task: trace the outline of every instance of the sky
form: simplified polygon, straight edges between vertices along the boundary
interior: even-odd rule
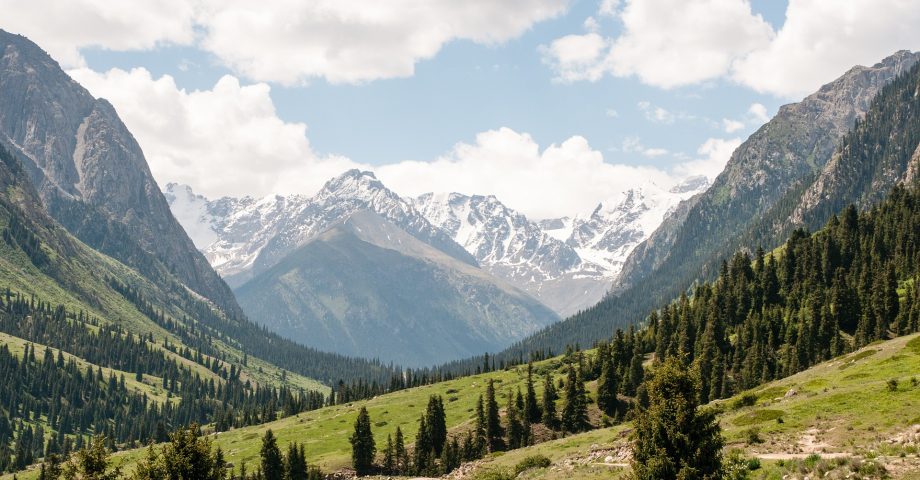
[[[871,65],[900,49],[920,50],[920,2],[907,0],[276,0],[267,3],[238,0],[168,0],[137,2],[91,0],[0,0],[0,28],[29,37],[50,53],[80,84],[112,103],[143,148],[158,183],[180,182],[209,197],[316,192],[328,179],[351,167],[370,170],[400,195],[455,191],[468,194],[491,194],[534,219],[589,213],[598,202],[617,199],[624,190],[650,182],[666,187],[692,175],[717,176],[735,148],[786,103],[797,101],[857,64]]]

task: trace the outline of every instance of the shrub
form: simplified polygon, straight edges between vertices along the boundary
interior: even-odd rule
[[[759,428],[754,427],[745,431],[745,436],[748,444],[758,444],[763,443],[763,439],[760,436],[760,432]]]
[[[893,379],[889,379],[886,383],[887,385],[887,389],[892,392],[893,392],[897,391],[898,387],[898,383],[897,379],[891,378]]]
[[[749,392],[743,394],[733,402],[733,408],[738,409],[746,407],[755,405],[758,397],[753,393]]]
[[[515,476],[516,476],[525,471],[537,468],[548,468],[552,463],[550,459],[543,455],[538,454],[536,455],[528,456],[519,462],[515,467]]]

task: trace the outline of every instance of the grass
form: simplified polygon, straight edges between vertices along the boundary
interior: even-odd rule
[[[920,372],[920,334],[881,343],[855,353],[823,363],[798,374],[714,403],[727,406],[734,405],[744,393],[757,395],[757,404],[725,411],[719,416],[728,448],[741,448],[748,457],[774,452],[794,452],[803,439],[813,436],[821,455],[840,453],[871,456],[886,452],[899,454],[903,450],[882,449],[885,441],[920,421],[920,388],[909,380]],[[308,460],[328,471],[349,465],[350,447],[347,440],[360,407],[367,406],[371,416],[376,442],[381,446],[399,425],[410,443],[414,441],[418,417],[424,409],[429,395],[436,394],[457,399],[445,403],[448,425],[455,432],[470,424],[475,412],[475,404],[489,377],[496,381],[500,404],[504,406],[507,389],[522,386],[526,375],[523,367],[508,371],[494,372],[388,394],[370,400],[320,409],[260,426],[248,427],[213,436],[233,464],[245,463],[252,469],[257,461],[261,437],[268,428],[273,430],[283,450],[291,441],[304,442]],[[563,478],[567,480],[624,477],[630,472],[621,460],[608,463],[603,460],[628,444],[630,425],[624,424],[557,439],[526,448],[486,457],[477,468],[474,476],[490,471],[510,473],[525,459],[538,455],[547,457],[554,464],[548,468],[535,468],[522,473],[520,478],[539,479]],[[749,478],[780,479],[790,471],[793,461],[764,460],[761,468]],[[116,460],[130,470],[144,450],[140,449],[116,454]],[[552,359],[536,365],[539,371],[559,368],[559,359]],[[762,443],[748,445],[751,428],[756,428]],[[897,392],[889,392],[885,384],[892,378],[898,379],[900,387]],[[35,478],[35,472],[26,472],[18,478]],[[917,455],[905,448],[908,462]],[[838,368],[844,362],[852,365],[844,371]]]

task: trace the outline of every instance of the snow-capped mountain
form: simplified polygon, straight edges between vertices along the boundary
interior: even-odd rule
[[[563,316],[591,306],[602,298],[621,269],[626,257],[637,244],[646,239],[679,202],[705,189],[708,183],[704,177],[693,177],[671,188],[663,188],[651,183],[631,189],[618,198],[600,203],[590,215],[533,221],[502,203],[493,196],[470,196],[459,194],[425,194],[412,201],[418,210],[433,224],[448,232],[454,240],[474,256],[483,268],[528,292]]]
[[[233,198],[227,197],[212,201],[194,194],[188,186],[168,184],[165,192],[176,217],[191,234],[193,239],[214,267],[231,286],[237,286],[275,264],[288,253],[357,211],[367,210],[372,211],[401,228],[411,235],[461,261],[476,265],[475,259],[440,229],[435,227],[409,203],[384,186],[372,173],[353,169],[331,180],[313,197],[299,195]]]
[[[613,279],[619,274],[629,253],[653,232],[679,203],[708,188],[707,177],[698,176],[689,178],[674,186],[667,188],[651,183],[639,186],[622,193],[620,197],[600,203],[588,217],[569,219],[560,219],[553,225],[559,228],[546,230],[548,234],[561,238],[576,251],[581,259],[604,271],[607,277]]]
[[[561,315],[566,316],[593,305],[607,292],[633,248],[648,237],[678,203],[705,189],[708,183],[704,177],[694,177],[669,188],[650,183],[638,186],[613,199],[601,202],[589,215],[535,221],[510,208],[493,196],[451,194],[426,194],[413,199],[404,199],[384,186],[372,173],[353,170],[332,179],[313,197],[299,195],[233,198],[227,197],[212,201],[197,195],[184,185],[168,184],[165,192],[176,217],[215,268],[235,288],[276,264],[287,254],[356,212],[366,210],[375,212],[416,238],[464,262],[475,265],[527,292]]]

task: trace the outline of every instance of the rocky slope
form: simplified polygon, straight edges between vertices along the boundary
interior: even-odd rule
[[[830,160],[840,140],[866,112],[877,93],[898,75],[905,72],[920,59],[920,54],[900,51],[871,67],[857,66],[798,103],[782,106],[775,117],[756,132],[734,152],[724,171],[717,177],[712,186],[689,210],[686,216],[675,216],[658,228],[673,234],[653,236],[659,244],[654,248],[638,248],[627,261],[615,287],[621,292],[657,270],[663,269],[670,278],[679,270],[681,281],[692,281],[692,277],[706,274],[705,265],[720,253],[739,247],[740,236],[754,223],[793,191],[803,188],[801,182],[810,183],[810,177],[819,173]]]
[[[591,214],[581,217],[533,221],[503,204],[493,196],[470,196],[459,194],[425,194],[413,200],[414,205],[432,223],[446,231],[488,271],[530,293],[564,317],[593,305],[603,297],[618,274],[626,257],[637,244],[646,238],[682,199],[689,197],[706,187],[706,179],[698,176],[666,190],[653,184],[640,186],[623,193],[621,197],[600,203]]]
[[[424,366],[470,356],[501,348],[559,319],[553,312],[525,293],[497,279],[475,266],[451,256],[422,241],[374,211],[360,210],[312,238],[284,258],[237,289],[239,301],[249,315],[264,322],[270,329],[304,344],[345,354],[392,361],[409,366]]]
[[[683,203],[628,259],[611,295],[592,308],[533,335],[503,353],[510,357],[537,349],[559,350],[567,344],[586,344],[609,335],[611,329],[627,327],[645,319],[649,312],[685,292],[696,280],[714,278],[724,257],[738,250],[771,249],[783,242],[789,227],[821,225],[849,201],[869,205],[887,193],[888,186],[911,175],[907,160],[914,152],[920,139],[912,123],[917,89],[901,76],[896,102],[867,117],[870,107],[879,108],[873,101],[884,88],[919,62],[920,54],[901,51],[870,67],[854,67],[801,102],[784,106],[773,119],[758,130],[735,151],[725,169],[706,192]],[[826,197],[805,194],[817,179],[832,171],[855,173],[831,182],[848,188]],[[807,208],[815,213],[808,222],[796,222],[794,212],[811,198],[817,200],[816,208]],[[850,132],[863,138],[846,149],[835,150]],[[862,118],[874,119],[871,126],[852,127]],[[835,152],[848,160],[835,167]]]
[[[213,301],[227,311],[236,314],[240,311],[230,290],[196,248],[175,219],[151,174],[141,149],[109,103],[92,97],[89,92],[68,77],[54,60],[28,39],[0,30],[0,143],[10,149],[24,165],[45,207],[52,217],[85,243],[135,268],[152,280],[161,280],[164,272],[172,272],[191,289]]]
[[[195,232],[200,242],[212,242],[198,245],[216,270],[233,286],[238,286],[277,263],[282,258],[309,240],[357,211],[368,210],[376,212],[416,238],[468,264],[476,265],[475,259],[441,230],[430,224],[412,205],[387,188],[370,172],[351,170],[331,180],[313,197],[272,195],[257,199],[251,197],[235,198],[225,197],[212,202],[196,195],[188,187],[172,184],[167,186],[165,193],[175,212],[189,231]]]

